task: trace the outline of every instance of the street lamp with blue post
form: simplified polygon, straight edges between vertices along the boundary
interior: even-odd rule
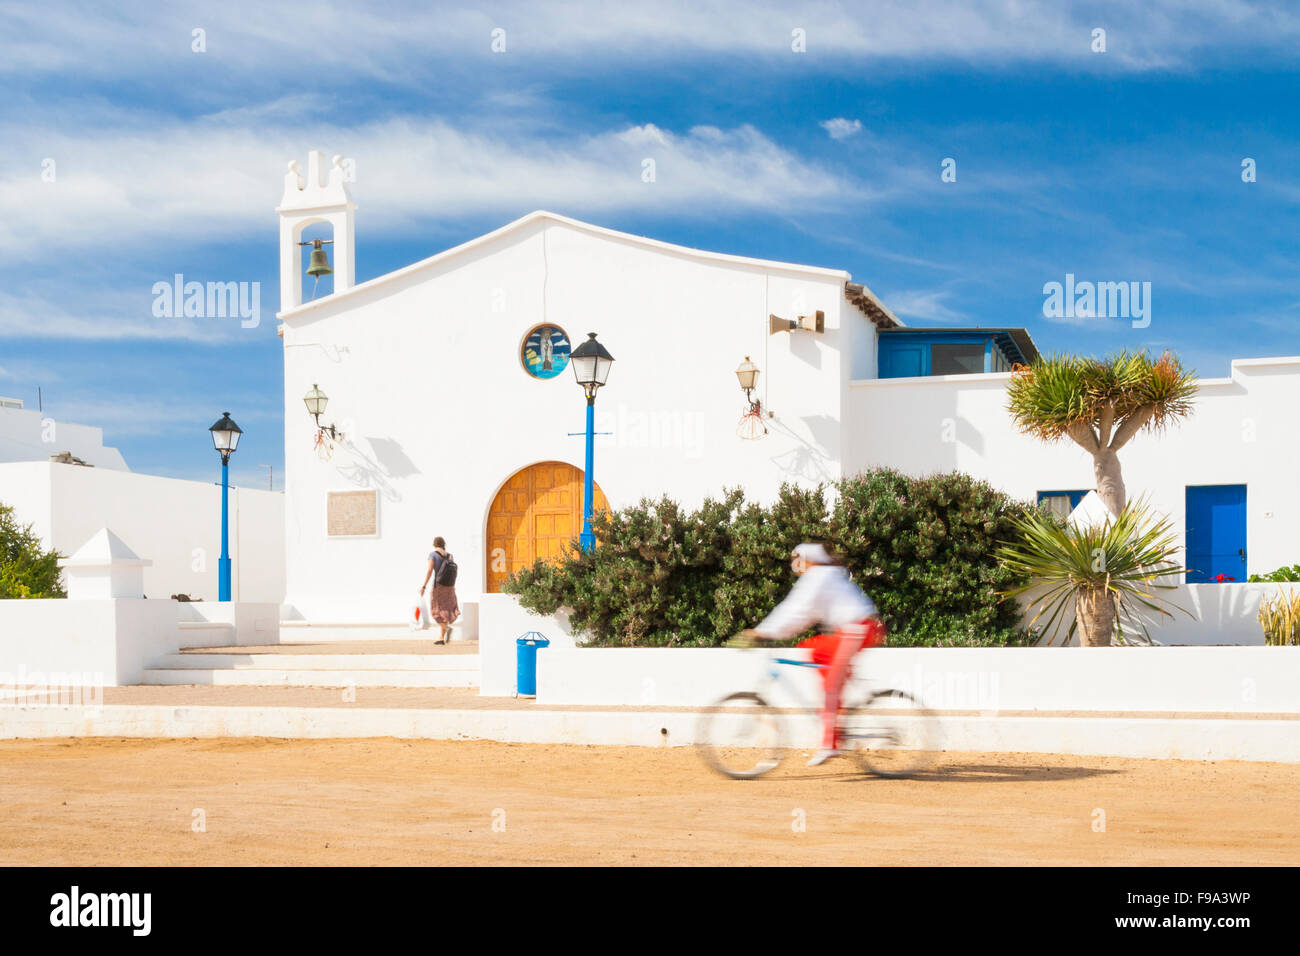
[[[578,384],[583,387],[587,401],[583,511],[584,515],[583,528],[580,537],[580,545],[583,551],[591,551],[596,543],[591,523],[594,488],[594,408],[596,391],[605,384],[614,358],[596,339],[596,333],[591,332],[588,339],[571,352],[570,360]]]
[[[212,425],[210,429],[215,448],[221,456],[222,466],[221,555],[219,561],[219,586],[218,601],[227,602],[231,600],[231,560],[229,554],[228,523],[228,466],[229,458],[236,450],[242,431],[230,417],[229,412],[223,412],[222,418]]]

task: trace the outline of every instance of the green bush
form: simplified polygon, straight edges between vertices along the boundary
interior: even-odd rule
[[[766,616],[795,584],[788,555],[801,540],[822,539],[842,554],[855,580],[873,597],[891,631],[891,644],[962,646],[1027,644],[1016,603],[999,600],[999,593],[1021,583],[993,557],[998,543],[1013,535],[1012,519],[1027,507],[960,472],[917,479],[883,468],[837,482],[834,505],[828,506],[826,490],[784,485],[770,506],[745,501],[741,490],[728,490],[691,512],[665,497],[592,518],[599,547],[584,555],[573,542],[559,563],[539,562],[511,577],[503,587],[527,608],[546,615],[567,608],[571,623],[591,644],[625,646],[715,646]]]
[[[983,482],[959,472],[915,478],[887,469],[877,469],[839,483],[839,497],[832,516],[832,541],[844,556],[854,578],[875,600],[891,630],[890,644],[937,646],[982,646],[1032,643],[1023,632],[1018,604],[1001,599],[1000,593],[1018,585],[1021,579],[995,558],[997,544],[1015,535],[1013,521],[1029,508]]]
[[[60,598],[66,596],[60,585],[59,553],[43,550],[39,537],[32,532],[31,525],[20,526],[14,516],[14,508],[0,504],[0,599],[45,598]]]
[[[1264,575],[1255,574],[1249,575],[1248,582],[1300,582],[1300,563],[1289,567],[1284,566],[1274,571]]]

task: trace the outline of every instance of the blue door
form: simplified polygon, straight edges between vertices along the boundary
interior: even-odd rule
[[[1186,491],[1186,529],[1187,583],[1201,583],[1231,579],[1238,582],[1247,581],[1246,520],[1246,485],[1216,485],[1212,486],[1187,486]]]
[[[878,377],[883,378],[912,377],[929,375],[929,370],[925,360],[929,352],[921,344],[887,341],[882,338],[878,351],[879,362]]]

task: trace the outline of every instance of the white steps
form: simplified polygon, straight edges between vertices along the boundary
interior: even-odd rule
[[[281,640],[287,643],[314,642],[349,642],[371,640],[390,641],[394,640],[433,639],[438,633],[436,628],[413,632],[406,623],[389,621],[379,622],[354,622],[338,623],[297,620],[281,620],[279,624]],[[458,630],[453,629],[453,638],[457,636]]]
[[[140,683],[158,685],[208,685],[338,687],[478,687],[480,660],[478,654],[309,654],[276,653],[246,654],[229,653],[215,654],[187,653],[164,656],[144,671]]]

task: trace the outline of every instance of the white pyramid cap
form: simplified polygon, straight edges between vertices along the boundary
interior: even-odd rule
[[[101,528],[79,549],[70,557],[60,560],[59,564],[64,570],[68,600],[138,599],[143,597],[143,569],[151,565],[152,561],[141,558],[119,537],[107,528]]]
[[[1113,516],[1095,490],[1089,492],[1069,515],[1068,522],[1079,528],[1103,525],[1113,520]]]
[[[151,566],[152,562],[141,558],[117,535],[105,527],[98,531],[70,557],[59,561],[61,567],[140,567]]]

